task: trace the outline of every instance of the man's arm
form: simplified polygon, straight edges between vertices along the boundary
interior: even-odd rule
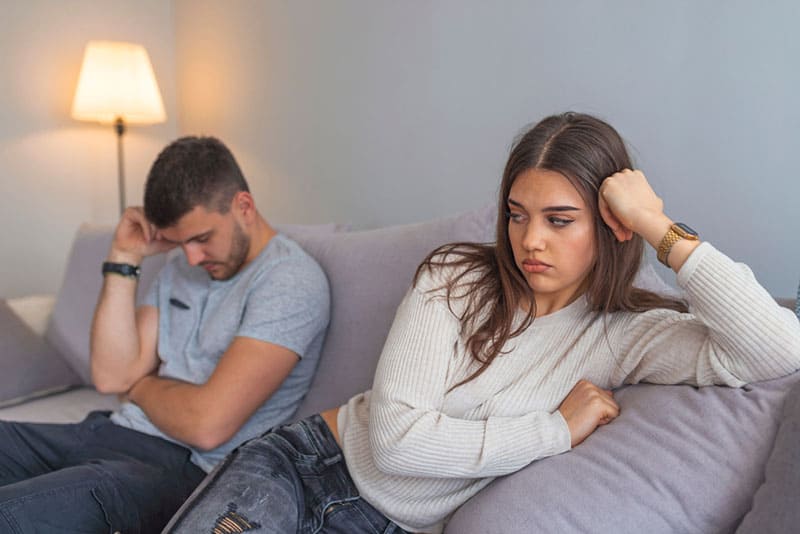
[[[251,416],[280,386],[299,360],[298,355],[285,347],[247,337],[236,337],[223,355],[214,371],[206,383],[197,385],[152,375],[145,376],[134,385],[128,395],[129,400],[138,405],[158,428],[173,438],[203,450],[213,449],[231,439]]]
[[[135,310],[137,278],[108,274],[105,278],[93,320],[91,332],[90,357],[93,383],[98,390],[105,393],[122,393],[128,391],[137,380],[154,370],[158,364],[157,347],[158,325],[158,309],[152,306],[145,306]],[[116,229],[107,261],[140,265],[144,257],[164,251],[172,246],[157,238],[155,228],[147,221],[141,208],[127,208]]]

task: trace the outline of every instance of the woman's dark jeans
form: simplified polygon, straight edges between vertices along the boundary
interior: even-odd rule
[[[405,532],[360,497],[346,467],[342,453],[324,421],[318,414],[305,420],[278,428],[244,444],[234,451],[205,479],[168,525],[164,532],[189,534],[249,532],[270,533],[333,533],[350,534],[367,533],[380,534]]]

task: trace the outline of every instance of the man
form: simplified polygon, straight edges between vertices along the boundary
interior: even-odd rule
[[[316,365],[329,316],[329,290],[323,270],[296,243],[277,233],[258,212],[241,171],[229,150],[215,138],[184,137],[167,146],[157,158],[146,180],[144,208],[127,208],[117,226],[107,261],[103,264],[104,282],[90,334],[92,378],[98,391],[122,394],[123,403],[114,414],[92,413],[82,423],[71,425],[0,423],[0,532],[158,532],[202,479],[231,449],[291,417],[308,388]],[[143,258],[175,247],[184,249],[164,266],[140,307],[135,307],[138,268]]]

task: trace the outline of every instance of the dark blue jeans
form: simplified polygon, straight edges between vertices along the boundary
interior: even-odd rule
[[[315,415],[305,420],[278,428],[244,444],[230,454],[203,482],[181,508],[164,531],[183,534],[252,532],[282,534],[292,533],[399,534],[405,532],[362,499],[348,473],[341,451],[321,416]]]
[[[165,440],[121,427],[111,422],[106,412],[93,412],[83,422],[75,424],[45,424],[0,422],[0,533],[151,533],[159,531],[206,474],[189,460],[190,450]]]

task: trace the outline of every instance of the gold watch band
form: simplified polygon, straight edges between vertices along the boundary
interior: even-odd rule
[[[674,223],[661,240],[657,248],[657,260],[669,268],[669,265],[667,261],[670,251],[677,242],[683,239],[694,241],[698,240],[698,235],[687,226],[686,226],[681,223]]]

